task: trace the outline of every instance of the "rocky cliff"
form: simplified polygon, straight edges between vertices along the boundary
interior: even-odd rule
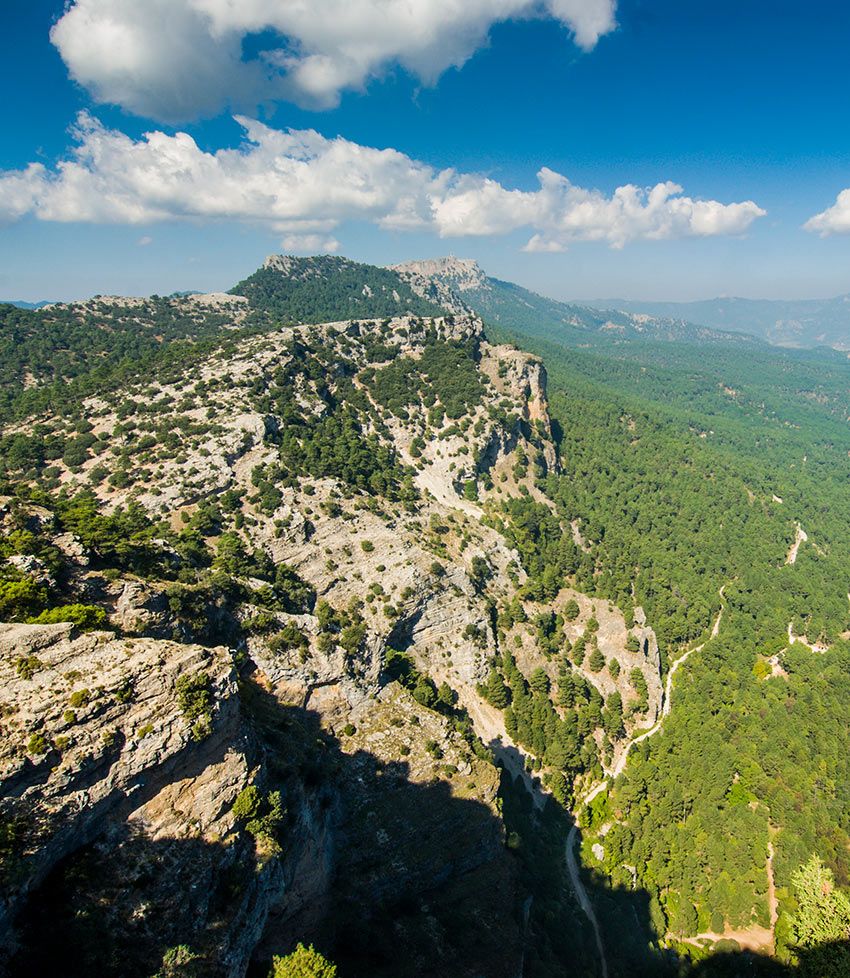
[[[494,758],[532,782],[523,764],[564,780],[548,748],[535,753],[532,736],[510,730],[531,681],[570,745],[559,764],[574,779],[616,756],[597,705],[619,694],[628,728],[655,717],[660,701],[659,655],[651,628],[559,582],[543,594],[530,580],[521,540],[545,525],[579,553],[539,484],[560,465],[548,413],[545,370],[537,358],[487,341],[481,321],[460,306],[438,317],[409,314],[292,326],[272,325],[186,358],[179,372],[131,379],[120,391],[83,398],[75,417],[45,412],[38,420],[46,444],[71,441],[78,450],[53,453],[46,493],[25,482],[0,513],[14,592],[42,594],[51,606],[38,623],[0,625],[0,836],[4,890],[0,931],[13,977],[60,966],[49,933],[90,948],[70,973],[241,975],[306,939],[332,949],[345,975],[514,975],[520,965],[526,885],[501,811],[505,792]],[[518,690],[512,715],[486,702],[500,669]],[[275,257],[262,272],[310,282],[317,269]],[[552,929],[569,932],[572,908],[565,892],[546,911]],[[610,663],[604,673],[565,654],[579,639]],[[217,315],[256,315],[232,296],[216,303]],[[426,268],[405,272],[415,291]],[[635,690],[635,670],[644,674],[645,694]],[[463,264],[457,287],[477,272]],[[561,694],[572,682],[579,706]]]

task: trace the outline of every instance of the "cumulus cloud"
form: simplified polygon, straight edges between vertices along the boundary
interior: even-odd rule
[[[811,217],[803,226],[806,230],[818,233],[824,238],[833,234],[841,234],[850,233],[850,187],[839,193],[834,204],[829,208]]]
[[[284,251],[291,254],[317,254],[334,253],[340,248],[340,242],[332,236],[328,237],[318,234],[289,234],[283,238],[281,244]]]
[[[0,223],[14,222],[33,210],[40,192],[43,188],[46,176],[45,168],[41,164],[33,163],[23,170],[7,172],[0,171]]]
[[[743,234],[764,211],[751,201],[727,204],[685,196],[680,186],[666,181],[646,190],[627,184],[610,195],[576,186],[565,177],[544,167],[538,174],[539,188],[530,192],[509,188],[486,176],[434,169],[393,149],[373,149],[341,138],[329,139],[314,131],[276,130],[248,118],[236,117],[245,132],[245,142],[238,148],[205,153],[187,133],[150,132],[138,141],[105,127],[87,113],[80,114],[74,132],[77,144],[69,156],[50,169],[36,163],[24,170],[0,172],[0,217],[10,221],[30,213],[44,221],[138,224],[178,220],[205,221],[234,220],[268,228],[285,235],[284,246],[293,251],[334,251],[339,243],[330,233],[343,221],[366,221],[392,231],[432,231],[443,237],[502,235],[525,228],[534,233],[525,248],[530,251],[557,251],[576,241],[603,241],[616,248],[635,240]]]
[[[450,67],[461,67],[487,40],[491,25],[513,18],[541,16],[561,22],[579,47],[588,50],[615,27],[616,0],[293,0],[73,0],[50,34],[72,76],[99,101],[117,104],[140,115],[174,123],[213,114],[228,105],[246,111],[267,99],[286,99],[316,108],[336,105],[343,90],[359,88],[398,64],[429,85]]]

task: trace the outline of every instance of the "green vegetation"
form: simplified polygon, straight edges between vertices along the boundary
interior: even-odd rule
[[[337,978],[337,967],[332,964],[311,945],[307,947],[299,943],[295,951],[284,957],[276,956],[273,960],[273,965],[269,978]]]
[[[408,313],[419,316],[434,316],[443,313],[440,308],[414,294],[408,284],[395,272],[332,256],[288,259],[292,266],[287,273],[271,268],[261,268],[233,288],[231,293],[248,297],[252,309],[267,313],[284,324],[334,322],[350,319],[379,319]]]
[[[603,867],[617,885],[638,885],[649,894],[657,928],[679,934],[768,923],[766,864],[769,831],[776,831],[774,867],[780,894],[790,891],[793,869],[816,851],[842,887],[850,884],[850,768],[846,704],[850,699],[850,645],[842,638],[850,625],[850,504],[845,490],[850,469],[850,386],[846,361],[830,352],[797,353],[744,344],[713,345],[711,358],[696,346],[621,341],[582,350],[528,337],[523,343],[545,357],[562,468],[538,482],[557,508],[557,515],[527,496],[504,504],[494,518],[519,551],[530,579],[525,592],[546,601],[565,583],[620,605],[629,621],[636,606],[642,606],[659,639],[664,665],[689,644],[705,639],[718,614],[723,586],[725,611],[719,634],[676,675],[673,710],[659,735],[639,744],[612,793]],[[542,721],[518,729],[519,740],[545,761],[554,738]],[[609,740],[621,736],[622,703],[595,704]],[[646,677],[634,670],[628,679],[639,698],[635,711],[646,710]],[[789,624],[794,634],[831,647],[823,656],[789,640]],[[809,534],[794,563],[786,562],[799,524]],[[794,904],[783,897],[779,950],[793,942],[782,922]],[[590,551],[577,550],[568,525],[577,520]],[[755,665],[780,655],[780,674]],[[589,668],[605,667],[591,646]],[[569,653],[574,662],[586,655],[584,643]]]
[[[178,705],[182,715],[190,727],[192,739],[201,742],[212,730],[212,711],[215,700],[211,677],[206,673],[201,671],[196,673],[183,675],[178,678],[176,688]]]
[[[87,630],[97,628],[105,624],[106,620],[106,613],[103,609],[94,606],[78,604],[72,604],[50,608],[42,612],[36,617],[29,619],[30,623],[37,624],[51,624],[63,622],[68,622],[72,623],[81,630]]]
[[[484,387],[477,366],[479,355],[477,344],[470,341],[466,343],[438,341],[433,332],[427,340],[421,358],[401,357],[382,369],[364,371],[363,378],[369,387],[376,401],[397,417],[407,420],[410,406],[421,407],[431,412],[432,419],[437,422],[445,416],[452,420],[463,418],[482,401]]]
[[[187,311],[185,304],[153,296],[136,307],[102,301],[94,308],[84,304],[56,307],[35,312],[0,304],[0,422],[22,418],[47,410],[75,414],[83,397],[115,389],[139,377],[158,375],[161,379],[190,360],[195,361],[222,341],[223,328],[230,322],[226,314],[202,310]],[[0,439],[0,457],[5,468],[16,470],[42,465],[57,450],[60,457],[65,447],[44,439],[36,427],[35,433],[9,435]],[[82,457],[86,443],[78,441],[70,450],[69,461]]]
[[[351,378],[356,372],[356,365],[342,356],[339,350],[300,338],[289,345],[287,362],[276,371],[270,383],[263,377],[255,383],[257,409],[265,413],[274,413],[281,421],[268,438],[280,448],[280,465],[256,474],[254,481],[261,493],[274,497],[274,488],[283,485],[296,485],[303,475],[336,478],[353,490],[379,495],[394,500],[413,502],[418,496],[412,482],[412,472],[400,463],[379,414],[363,393],[356,388]],[[310,391],[321,407],[320,417],[304,408],[296,393],[299,389]]]
[[[850,898],[836,888],[833,874],[817,856],[812,856],[807,863],[799,868],[791,877],[798,905],[793,924],[795,944],[800,947],[811,947],[833,941],[850,940]]]
[[[255,785],[249,785],[237,796],[232,809],[232,815],[237,822],[243,825],[245,830],[253,836],[267,857],[281,852],[278,837],[284,817],[281,793],[273,790],[264,796]]]
[[[837,353],[775,351],[745,340],[669,343],[599,334],[598,322],[568,323],[568,307],[556,308],[503,289],[491,296],[493,317],[524,334],[524,343],[546,357],[558,466],[547,465],[548,433],[498,407],[488,417],[525,437],[508,466],[520,488],[495,494],[486,473],[457,468],[457,485],[516,550],[523,568],[509,566],[514,593],[492,586],[496,571],[486,557],[466,555],[475,600],[488,609],[489,625],[468,624],[456,637],[485,649],[491,626],[499,646],[479,693],[504,714],[505,727],[562,808],[602,775],[634,722],[648,724],[650,666],[627,669],[601,651],[594,617],[574,642],[565,639],[581,610],[574,598],[558,614],[551,604],[565,586],[622,608],[629,630],[626,652],[639,656],[638,605],[659,637],[663,673],[687,647],[702,646],[675,675],[672,711],[658,734],[635,746],[624,773],[582,814],[585,846],[602,845],[600,902],[620,906],[636,891],[645,896],[648,926],[683,949],[694,934],[770,926],[767,859],[770,849],[779,899],[778,953],[799,960],[803,978],[830,978],[848,973],[847,960],[822,944],[847,939],[850,926],[850,602],[850,367]],[[233,331],[225,315],[187,312],[187,305],[155,298],[133,308],[113,303],[27,313],[0,307],[0,465],[5,501],[0,547],[0,620],[104,627],[123,579],[151,584],[174,639],[244,645],[254,635],[274,654],[310,658],[309,632],[284,616],[316,613],[320,653],[343,649],[349,667],[357,664],[368,637],[364,602],[336,609],[293,569],[252,543],[252,527],[265,517],[281,537],[289,528],[291,491],[319,497],[314,510],[343,521],[362,510],[416,526],[415,469],[402,463],[390,433],[399,420],[410,427],[416,466],[442,436],[483,433],[487,418],[470,420],[487,391],[477,342],[447,342],[420,320],[394,330],[386,316],[435,312],[393,273],[329,258],[294,261],[291,275],[264,268],[236,288],[252,302],[248,318]],[[326,334],[305,328],[257,374],[234,381],[265,420],[265,432],[241,445],[265,449],[248,487],[201,500],[176,529],[133,502],[108,510],[91,491],[68,491],[62,469],[87,470],[92,485],[122,489],[153,482],[151,465],[181,461],[182,447],[211,433],[215,411],[199,420],[193,387],[175,408],[135,390],[117,401],[115,430],[101,430],[80,414],[80,399],[95,392],[107,398],[149,374],[165,382],[213,351],[225,358],[248,336],[290,323],[352,318],[379,319]],[[534,897],[526,958],[528,974],[551,974],[568,953],[563,868],[564,811],[552,804],[537,822],[507,786],[503,794],[508,841]],[[52,759],[108,697],[93,677],[69,676],[62,730],[18,727],[14,748],[35,762],[49,751]],[[273,780],[241,791],[231,813],[262,855],[279,853],[286,795]],[[390,650],[383,671],[485,753],[448,684],[438,685],[403,653]],[[175,699],[194,740],[210,734],[216,699],[213,678],[203,670],[178,678]],[[269,769],[313,777],[320,766],[315,736],[293,749],[288,727],[269,753]],[[431,586],[453,587],[454,539],[438,519],[430,522]],[[275,975],[330,977],[336,970],[312,948],[275,960]],[[0,874],[6,882],[25,843],[23,826],[0,817]],[[151,964],[167,976],[195,968],[195,951],[177,944]],[[393,623],[413,593],[388,594],[373,585],[366,601]],[[31,653],[10,660],[19,679],[39,682],[43,662]],[[400,355],[401,341],[422,337],[422,357]],[[135,693],[130,679],[114,690],[114,704],[130,703]],[[62,533],[84,554],[79,564],[54,542]],[[308,545],[316,528],[307,520],[297,528]],[[790,562],[798,526],[809,535]],[[121,736],[110,727],[102,747],[116,747]],[[431,758],[443,758],[438,741],[424,741]],[[332,498],[312,480],[334,480]],[[720,634],[709,637],[723,602]]]

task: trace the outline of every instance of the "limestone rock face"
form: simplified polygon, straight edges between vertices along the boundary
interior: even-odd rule
[[[138,581],[127,581],[116,603],[115,622],[122,631],[134,634],[162,635],[166,632],[169,622],[168,603],[165,595]]]
[[[179,783],[199,778],[203,785],[191,791],[191,818],[201,833],[214,831],[248,776],[241,753],[235,675],[229,651],[146,639],[118,639],[109,631],[75,635],[70,624],[50,625],[0,625],[0,713],[3,735],[0,745],[0,777],[3,820],[20,826],[21,835],[13,885],[6,889],[0,913],[0,940],[7,938],[11,920],[21,900],[64,857],[102,835],[107,825],[120,823],[140,812],[163,792],[179,793]],[[193,721],[180,686],[194,679],[207,691],[206,709]],[[174,808],[160,806],[163,832],[175,826]]]
[[[476,290],[486,286],[486,275],[473,259],[442,258],[433,260],[413,261],[391,267],[405,278],[413,291],[422,297],[434,302],[456,314],[467,313],[471,310],[463,298],[464,291]]]

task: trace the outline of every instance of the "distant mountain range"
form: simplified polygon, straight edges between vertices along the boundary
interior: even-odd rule
[[[738,298],[721,298],[691,302],[647,302],[622,299],[590,300],[583,304],[600,310],[612,308],[645,315],[676,318],[722,330],[745,333],[760,337],[774,345],[808,348],[822,345],[841,350],[850,350],[850,293],[829,299],[795,300],[757,300]]]
[[[618,339],[702,343],[734,343],[764,341],[772,345],[794,348],[830,347],[840,351],[850,351],[850,293],[830,299],[794,300],[763,300],[724,298],[687,302],[599,299],[566,302],[539,295],[516,284],[488,276],[474,260],[451,257],[407,262],[383,271],[338,257],[299,258],[276,256],[272,261],[283,265],[265,266],[231,291],[259,298],[268,291],[270,278],[274,278],[274,292],[282,287],[274,273],[284,271],[288,292],[274,299],[291,313],[303,303],[313,313],[322,278],[332,270],[337,278],[346,280],[347,300],[338,308],[320,310],[329,318],[357,315],[392,315],[403,307],[416,314],[433,315],[437,307],[478,314],[491,326],[526,336],[592,345]],[[37,310],[52,303],[3,300],[21,309]]]
[[[460,312],[473,310],[491,327],[500,327],[513,334],[580,345],[594,345],[620,340],[649,340],[671,342],[751,344],[758,342],[755,338],[736,332],[723,331],[668,316],[616,310],[606,310],[562,302],[539,295],[516,284],[489,277],[473,259],[444,258],[404,263],[391,268],[410,283],[411,289],[434,304]]]
[[[21,309],[36,310],[48,305],[52,304],[52,300],[47,300],[35,302],[29,302],[21,300],[0,300],[0,305],[11,305]]]

